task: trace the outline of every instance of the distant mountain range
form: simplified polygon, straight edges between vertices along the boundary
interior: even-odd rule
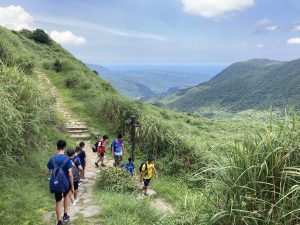
[[[203,74],[194,72],[171,71],[155,69],[143,69],[124,71],[113,71],[105,67],[99,65],[89,64],[86,65],[91,69],[97,71],[102,78],[108,81],[122,94],[130,98],[135,99],[144,99],[148,100],[149,98],[162,97],[172,93],[179,89],[184,88],[191,87],[197,84],[208,81],[212,76],[212,75]]]
[[[276,61],[265,59],[254,59],[246,61],[235,63],[225,69],[214,77],[209,81],[198,85],[194,87],[178,91],[159,100],[159,102],[164,104],[171,108],[190,112],[194,112],[204,107],[218,107],[227,109],[231,111],[239,111],[249,109],[267,109],[271,107],[282,108],[286,106],[294,106],[300,109],[300,59],[286,62]]]

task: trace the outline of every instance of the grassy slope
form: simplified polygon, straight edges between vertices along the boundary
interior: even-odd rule
[[[213,162],[215,155],[219,156],[228,154],[219,150],[225,146],[229,146],[237,139],[242,139],[245,131],[265,126],[261,119],[250,123],[241,118],[225,119],[205,119],[198,116],[156,108],[150,105],[143,105],[138,102],[129,101],[117,94],[115,90],[107,83],[102,80],[95,74],[87,69],[85,65],[55,44],[50,47],[46,45],[39,44],[22,36],[1,29],[2,35],[13,42],[15,46],[10,46],[11,50],[27,56],[35,63],[37,69],[47,74],[62,96],[65,104],[74,112],[86,120],[88,124],[104,133],[108,132],[111,136],[120,130],[120,125],[131,115],[137,113],[141,122],[141,126],[138,131],[140,139],[137,151],[139,155],[137,165],[144,160],[144,155],[149,152],[155,153],[158,158],[156,163],[158,170],[166,174],[159,180],[153,181],[153,185],[158,192],[158,196],[166,199],[177,210],[173,217],[164,219],[164,224],[170,224],[170,220],[176,224],[193,224],[197,222],[206,221],[209,214],[207,205],[202,194],[193,189],[195,186],[203,187],[203,183],[197,181],[196,185],[189,179],[199,170]],[[37,220],[41,219],[41,215],[53,205],[47,202],[53,202],[50,194],[44,195],[48,192],[47,179],[40,183],[40,178],[44,179],[44,166],[52,152],[52,146],[57,139],[63,136],[51,126],[48,132],[44,134],[44,140],[50,147],[45,147],[46,151],[40,151],[37,155],[40,165],[33,169],[37,171],[35,176],[32,169],[27,168],[26,164],[19,168],[24,168],[27,179],[14,176],[18,183],[25,183],[25,190],[33,189],[35,194],[29,194],[10,202],[10,207],[1,207],[1,214],[7,215],[6,222],[13,221],[8,211],[23,201],[26,206],[20,209],[20,218],[24,218],[30,224],[40,223]],[[96,200],[104,205],[105,222],[109,224],[110,218],[115,218],[113,209],[118,205],[121,215],[120,220],[116,219],[112,224],[122,224],[131,219],[138,225],[151,208],[147,205],[144,213],[139,212],[140,203],[136,201],[134,196],[128,195],[120,197],[117,193],[111,192],[105,193],[95,192]],[[6,201],[1,201],[3,205],[8,203],[7,199],[13,199],[14,191],[14,185],[12,181],[7,183],[5,190]],[[58,72],[53,72],[53,67],[57,58],[62,71]],[[126,199],[133,202],[129,211],[127,204],[121,205]],[[28,199],[33,199],[30,205],[25,203]],[[114,199],[117,201],[110,204],[110,199]],[[27,162],[33,162],[32,156]],[[161,217],[153,217],[155,221]],[[39,201],[35,196],[40,196]],[[131,218],[127,217],[130,212]],[[39,219],[33,220],[34,217]],[[8,175],[5,179],[9,179]]]

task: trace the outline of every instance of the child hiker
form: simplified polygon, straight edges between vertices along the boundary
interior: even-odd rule
[[[99,167],[99,164],[98,164],[101,160],[101,166],[103,167],[107,166],[104,163],[104,156],[106,143],[108,139],[108,136],[106,135],[105,134],[99,142],[98,141],[98,146],[97,151],[98,159],[95,163],[95,166],[98,167]]]
[[[67,151],[67,155],[69,156],[72,162],[72,167],[74,190],[73,196],[71,193],[70,197],[72,204],[75,205],[78,201],[78,189],[80,178],[80,171],[84,170],[83,169],[81,165],[80,159],[77,155],[76,157],[75,151],[71,149]]]
[[[135,164],[134,166],[134,161],[130,156],[128,159],[128,163],[124,164],[123,166],[124,170],[125,168],[127,172],[132,176],[136,175]]]
[[[153,157],[148,157],[148,159],[145,164],[144,162],[141,166],[141,179],[140,181],[144,183],[143,186],[143,190],[142,194],[146,196],[148,196],[147,190],[151,179],[153,174],[153,169],[157,178],[158,176],[158,174],[155,168],[154,161]]]

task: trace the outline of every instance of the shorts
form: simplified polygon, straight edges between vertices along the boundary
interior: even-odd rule
[[[144,181],[144,186],[148,187],[147,186],[149,185],[151,178],[150,179],[146,179],[142,180]]]
[[[84,170],[85,170],[86,164],[87,163],[82,163],[81,165],[83,169]]]
[[[114,155],[114,159],[117,161],[122,161],[123,160],[123,156],[121,155]]]
[[[79,185],[79,181],[75,181],[74,184],[74,190],[78,190]]]
[[[55,196],[56,202],[60,202],[62,200],[63,196],[64,198],[68,195],[69,191],[69,189],[67,192],[61,193],[55,193]]]
[[[103,158],[104,156],[104,152],[100,152],[102,153],[97,153],[98,157],[99,157]]]

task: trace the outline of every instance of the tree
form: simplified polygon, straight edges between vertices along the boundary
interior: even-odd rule
[[[32,32],[31,38],[37,42],[44,44],[49,44],[51,43],[51,39],[48,34],[44,32],[44,31],[40,29],[35,29],[37,30],[33,31],[33,34]]]

